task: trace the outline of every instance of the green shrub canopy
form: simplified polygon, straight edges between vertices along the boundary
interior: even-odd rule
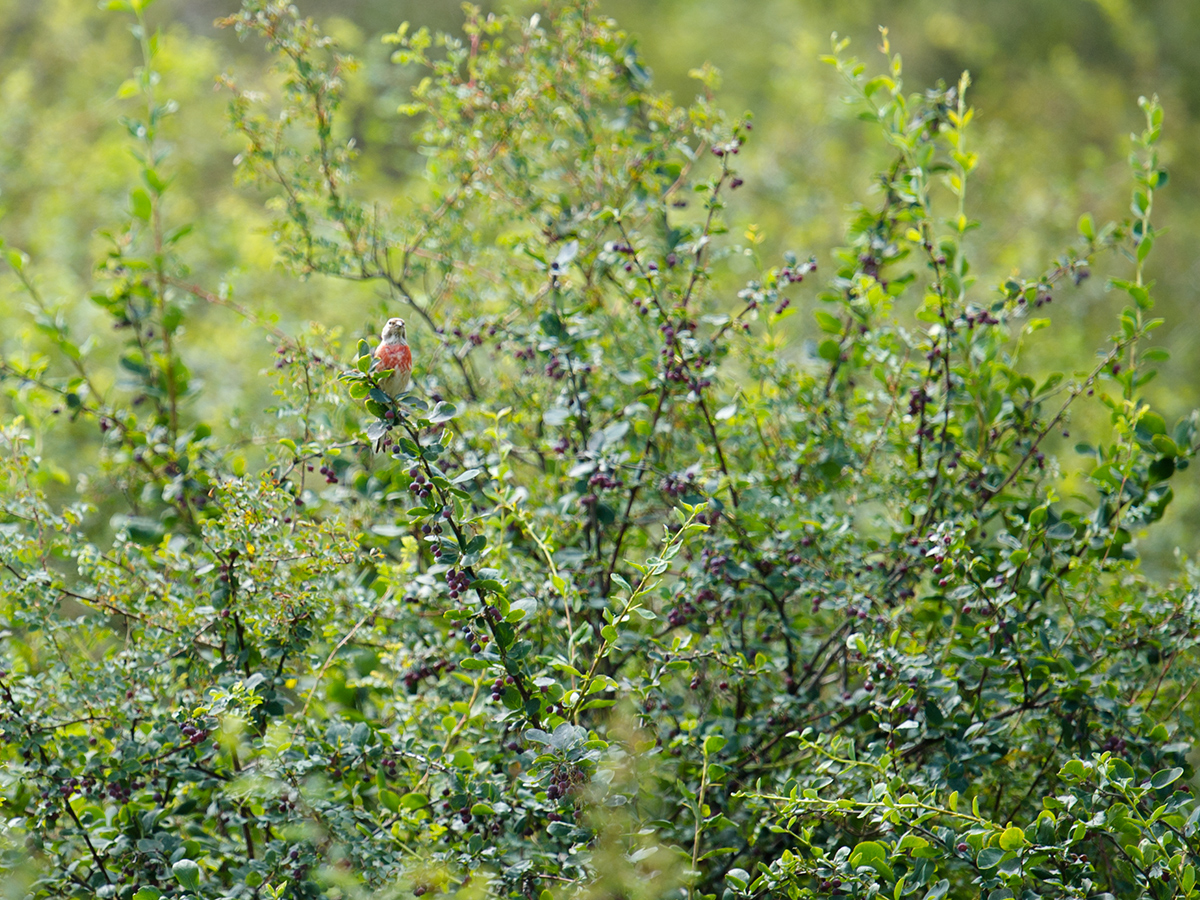
[[[1144,99],[1145,129],[1132,141],[1132,218],[1100,227],[1083,215],[1077,242],[1032,276],[975,284],[970,245],[1000,238],[969,216],[974,152],[967,78],[908,94],[885,32],[881,75],[835,45],[829,59],[890,161],[851,220],[836,259],[759,258],[760,232],[730,235],[724,224],[754,123],[720,112],[713,69],[696,70],[701,95],[687,107],[655,92],[629,38],[587,1],[556,3],[531,16],[469,14],[462,36],[402,28],[388,37],[396,63],[420,74],[403,107],[428,158],[425,181],[405,197],[364,196],[353,177],[362,161],[338,108],[356,67],[317,26],[283,3],[249,0],[224,23],[277,58],[278,92],[255,94],[226,76],[241,178],[262,188],[281,260],[298,278],[370,282],[406,324],[415,362],[410,390],[393,397],[372,357],[383,318],[357,342],[320,325],[294,335],[272,324],[270,300],[194,283],[166,139],[172,122],[141,0],[114,0],[144,52],[121,103],[140,170],[125,220],[112,226],[89,299],[112,327],[81,341],[62,306],[41,297],[37,262],[8,250],[37,328],[52,346],[5,357],[0,509],[0,866],[12,897],[332,897],[693,898],[1194,897],[1199,810],[1190,787],[1199,608],[1190,564],[1165,587],[1140,574],[1133,539],[1160,519],[1197,446],[1195,415],[1170,426],[1141,395],[1154,370],[1151,267],[1162,107]],[[211,306],[260,330],[276,353],[246,364],[276,382],[274,406],[209,423],[188,324]],[[1093,359],[1060,358],[1061,373],[1038,374],[1027,352],[1055,344],[1049,305],[1096,269],[1112,272],[1114,333]],[[1089,407],[1104,416],[1106,439],[1066,451],[1070,417]]]

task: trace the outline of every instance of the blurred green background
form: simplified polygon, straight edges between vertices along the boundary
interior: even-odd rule
[[[848,204],[871,201],[872,175],[887,159],[881,143],[841,100],[845,88],[831,68],[818,62],[834,30],[852,39],[851,51],[879,70],[879,25],[904,57],[906,86],[915,92],[970,69],[977,117],[970,140],[983,159],[970,188],[968,212],[985,224],[969,238],[980,302],[1013,271],[1033,277],[1074,240],[1079,213],[1091,212],[1099,223],[1127,215],[1129,132],[1142,124],[1137,96],[1157,92],[1167,109],[1164,159],[1172,181],[1157,197],[1155,220],[1167,228],[1150,260],[1158,313],[1167,319],[1158,342],[1173,354],[1146,396],[1171,421],[1200,403],[1200,327],[1192,286],[1200,280],[1200,162],[1200,4],[1194,0],[752,0],[601,0],[597,12],[614,16],[631,34],[657,85],[686,101],[699,87],[687,72],[708,60],[725,73],[720,100],[731,113],[752,110],[757,130],[740,159],[746,183],[728,212],[735,236],[754,223],[765,232],[764,258],[787,249],[816,256],[829,272],[830,250],[841,241]],[[105,250],[104,228],[115,227],[128,207],[136,169],[120,117],[131,109],[118,90],[140,58],[126,17],[99,9],[91,0],[0,0],[0,239],[29,253],[38,285],[80,333],[100,322],[87,301],[94,266]],[[233,184],[233,161],[240,144],[224,124],[228,94],[215,88],[215,76],[228,71],[243,85],[269,88],[275,80],[262,49],[214,26],[214,19],[234,11],[230,0],[159,0],[149,11],[150,23],[163,31],[162,92],[181,106],[166,132],[173,146],[169,218],[197,224],[182,249],[194,280],[300,332],[310,319],[343,328],[347,338],[375,333],[383,301],[372,287],[325,281],[298,282],[274,264],[269,211],[259,190]],[[393,66],[380,36],[405,21],[456,30],[464,13],[454,0],[314,0],[299,4],[364,63],[350,84],[342,121],[362,151],[358,192],[386,204],[422,173],[423,160],[410,143],[411,121],[397,114],[414,76]],[[271,348],[261,332],[223,310],[195,308],[184,341],[189,366],[206,384],[197,412],[219,423],[248,421],[270,401]],[[1040,365],[1084,368],[1115,326],[1121,299],[1106,289],[1105,277],[1127,275],[1130,267],[1109,259],[1082,288],[1059,290]],[[1168,565],[1173,547],[1195,551],[1200,499],[1194,478],[1185,477],[1167,529],[1144,551],[1156,570]],[[0,273],[0,349],[11,354],[40,344],[16,280]],[[1065,458],[1078,438],[1102,432],[1103,422],[1083,417],[1057,451]],[[91,432],[68,429],[59,440],[81,444],[73,458],[84,459]]]

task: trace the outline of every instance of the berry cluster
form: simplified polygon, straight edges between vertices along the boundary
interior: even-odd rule
[[[451,600],[455,600],[467,592],[470,584],[470,578],[466,573],[458,569],[451,569],[446,574],[447,585],[449,588],[449,596]]]
[[[600,490],[607,489],[619,489],[624,486],[624,482],[609,472],[605,471],[596,471],[589,479],[588,483],[589,487]]]
[[[989,312],[985,310],[974,313],[967,313],[955,324],[972,329],[977,325],[987,326],[1000,324],[1000,320]]]
[[[705,548],[702,552],[701,557],[702,563],[710,575],[717,577],[723,575],[724,568],[729,559],[725,554],[717,552],[710,548]]]
[[[910,398],[908,410],[909,415],[916,416],[920,416],[924,411],[931,398],[924,386],[910,389]]]
[[[210,733],[207,729],[198,727],[189,723],[182,725],[180,731],[189,739],[189,741],[192,745],[196,745],[207,739]]]
[[[577,790],[579,785],[585,780],[585,775],[578,767],[567,764],[556,767],[551,776],[551,783],[547,789],[547,796],[551,801],[566,797],[571,793]],[[549,817],[552,821],[556,819],[556,814],[551,813]]]
[[[426,500],[431,496],[433,488],[428,482],[423,472],[422,473],[418,467],[414,466],[407,471],[412,480],[408,486],[408,490],[421,500]]]
[[[460,339],[465,337],[472,346],[477,347],[483,345],[483,338],[477,331],[468,333],[464,333],[460,327],[453,328],[453,335]],[[489,330],[489,336],[494,335],[496,326],[492,326]]]
[[[324,464],[319,468],[319,474],[325,477],[326,483],[331,484],[336,484],[339,480],[337,473],[331,466]],[[311,464],[306,467],[309,472],[315,471]]]
[[[464,627],[460,633],[461,637],[465,643],[467,643],[472,653],[477,654],[482,652],[484,646],[490,641],[490,637],[485,634],[475,632],[469,627]]]
[[[505,686],[512,685],[516,682],[512,675],[507,676],[500,676],[495,679],[492,686],[491,697],[492,701],[500,701],[502,697]]]
[[[1115,735],[1109,737],[1101,749],[1104,751],[1115,753],[1122,755],[1126,753],[1127,746],[1125,740]]]
[[[414,693],[421,681],[427,678],[436,676],[442,672],[453,672],[457,665],[447,660],[438,659],[431,664],[424,662],[420,665],[410,669],[403,675],[403,681],[410,694]],[[385,765],[390,766],[391,774],[395,775],[395,759],[385,760]]]
[[[695,490],[696,474],[691,468],[682,472],[675,472],[667,474],[660,483],[660,489],[670,497],[676,498]]]

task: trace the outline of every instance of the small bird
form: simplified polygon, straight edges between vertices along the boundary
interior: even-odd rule
[[[372,367],[373,372],[388,371],[386,375],[379,379],[379,385],[388,395],[393,397],[406,393],[410,385],[413,362],[411,349],[406,339],[405,321],[399,318],[390,318],[383,327],[381,335],[381,342],[374,352],[375,361]]]

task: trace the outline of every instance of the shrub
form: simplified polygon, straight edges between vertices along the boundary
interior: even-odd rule
[[[246,143],[238,170],[276,205],[279,255],[298,276],[375,282],[407,323],[417,362],[413,390],[397,399],[381,390],[368,339],[349,350],[326,328],[291,335],[270,324],[264,299],[237,300],[189,280],[184,223],[175,222],[155,45],[138,0],[118,0],[144,50],[129,127],[142,171],[90,296],[117,330],[101,340],[77,341],[63,308],[41,299],[29,260],[9,251],[38,327],[56,350],[2,361],[12,420],[4,429],[2,749],[4,872],[29,897],[326,897],[427,895],[534,897],[1166,897],[1194,895],[1197,807],[1188,782],[1197,672],[1195,571],[1162,588],[1139,573],[1134,536],[1160,519],[1197,446],[1195,415],[1170,428],[1139,392],[1153,374],[1151,253],[1162,109],[1151,99],[1133,151],[1133,218],[1098,228],[1084,215],[1078,243],[1036,276],[977,286],[968,261],[971,241],[997,240],[968,217],[970,80],[908,95],[884,34],[885,73],[871,78],[840,41],[829,58],[891,156],[816,295],[816,259],[761,260],[754,229],[739,244],[723,224],[753,121],[726,117],[713,102],[717,73],[700,68],[701,95],[687,108],[654,91],[629,39],[587,1],[558,3],[529,18],[469,11],[463,37],[401,29],[389,37],[397,64],[424,72],[405,107],[428,158],[427,181],[393,206],[355,192],[356,149],[337,111],[354,62],[288,4],[249,0],[225,24],[269,47],[282,75],[277,97],[247,92],[230,76],[231,121]],[[187,324],[196,304],[220,306],[260,327],[275,346],[276,405],[243,425],[202,422],[202,385],[190,375]],[[1049,304],[1104,265],[1127,304],[1099,356],[1035,378],[1027,348],[1053,340]],[[1105,417],[1101,441],[1066,449],[1068,419],[1091,406]],[[69,428],[93,431],[97,459],[47,456]],[[816,331],[788,319],[814,295]],[[57,484],[73,466],[83,469],[77,492]]]

